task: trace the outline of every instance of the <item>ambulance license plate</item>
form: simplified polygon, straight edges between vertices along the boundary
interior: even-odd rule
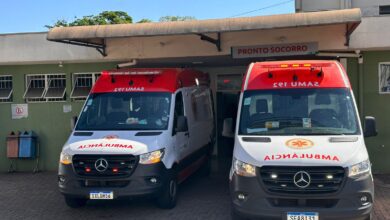
[[[110,200],[114,199],[114,196],[112,191],[91,191],[89,196],[91,200]]]
[[[287,220],[319,220],[319,218],[318,213],[314,212],[288,212],[287,215]]]

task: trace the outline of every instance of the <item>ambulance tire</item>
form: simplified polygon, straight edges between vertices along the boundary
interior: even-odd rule
[[[73,208],[80,208],[86,205],[87,201],[87,199],[79,198],[77,198],[65,196],[65,203],[66,203],[68,207]]]
[[[163,209],[171,209],[175,207],[177,202],[177,198],[178,184],[176,172],[173,168],[168,175],[170,175],[169,176],[163,185],[161,190],[157,197],[157,206]]]

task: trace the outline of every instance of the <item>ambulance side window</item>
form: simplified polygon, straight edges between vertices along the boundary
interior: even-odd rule
[[[179,116],[183,116],[184,114],[184,110],[183,99],[182,92],[180,92],[176,94],[175,100],[174,117],[173,124],[173,128],[172,135],[175,135],[175,129],[177,122],[177,117]]]

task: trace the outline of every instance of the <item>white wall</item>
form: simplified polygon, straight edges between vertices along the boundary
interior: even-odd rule
[[[347,8],[348,4],[346,5],[344,4],[345,0],[296,0],[295,3],[295,7],[297,12],[311,12],[315,11],[334,10],[343,9]]]
[[[316,11],[333,10],[353,8],[361,8],[363,16],[379,16],[379,5],[390,5],[390,0],[295,0],[295,6],[297,12],[311,12]]]
[[[361,23],[353,33],[350,40],[350,49],[373,50],[385,50],[390,49],[390,28],[388,28],[390,23],[390,16],[382,16],[380,17],[367,17],[363,18]]]
[[[47,41],[46,38],[46,33],[28,33],[24,34],[8,34],[0,35],[0,65],[20,64],[39,63],[57,63],[61,61],[65,62],[70,61],[75,62],[73,61],[79,62],[91,60],[101,60],[102,56],[94,48],[90,48],[59,43]]]

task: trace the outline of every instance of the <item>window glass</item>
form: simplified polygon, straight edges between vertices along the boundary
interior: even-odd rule
[[[91,89],[100,75],[102,74],[98,73],[75,73],[72,75],[73,79],[73,87],[70,96],[73,100],[85,100],[89,94]]]
[[[208,90],[206,90],[196,89],[192,91],[191,96],[191,103],[195,121],[205,121],[210,119],[212,115],[212,112],[210,98],[210,94]]]
[[[241,89],[242,79],[242,75],[218,75],[217,82],[217,90],[220,91],[240,91]]]
[[[360,133],[357,122],[357,117],[352,97],[348,89],[285,89],[281,90],[267,90],[245,91],[242,105],[239,132],[240,134],[249,135],[318,135],[356,134]]]
[[[379,14],[382,15],[386,15],[390,14],[390,5],[382,5],[384,6],[379,6]]]
[[[12,102],[13,98],[12,96],[13,88],[12,76],[0,76],[0,103],[3,102]]]
[[[184,116],[184,110],[183,99],[182,92],[178,92],[176,95],[175,100],[174,117],[174,121],[173,122],[174,127],[176,126],[177,122],[177,117],[180,116]]]
[[[94,94],[89,97],[82,111],[76,130],[165,130],[168,128],[171,93],[165,93],[149,92],[135,93],[108,93]]]
[[[66,74],[34,74],[32,75],[26,75],[26,90],[23,97],[27,102],[49,102],[66,101]]]
[[[389,94],[390,92],[390,63],[381,63],[379,66],[379,93],[384,94]]]

